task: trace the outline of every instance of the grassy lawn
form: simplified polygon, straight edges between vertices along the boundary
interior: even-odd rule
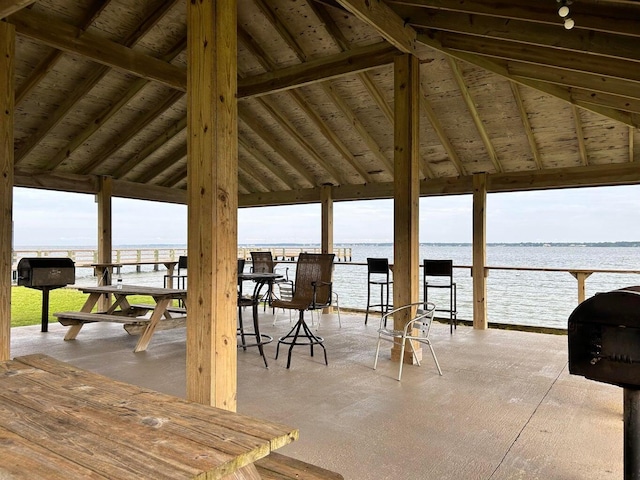
[[[12,327],[41,324],[42,310],[42,291],[18,286],[12,287],[11,296],[11,323]],[[61,288],[50,291],[49,300],[49,322],[56,322],[57,318],[53,316],[53,312],[68,311],[79,311],[83,305],[88,295],[81,292],[73,288]],[[140,303],[155,303],[151,297],[143,296],[133,296],[128,298],[131,302]]]

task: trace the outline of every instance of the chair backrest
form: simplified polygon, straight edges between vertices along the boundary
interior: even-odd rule
[[[425,259],[423,263],[423,277],[449,277],[449,282],[452,283],[453,275],[453,264],[452,260],[435,260]]]
[[[178,269],[178,275],[180,274],[180,270],[183,269],[187,269],[187,256],[179,256],[178,261],[177,267]]]
[[[429,302],[425,302],[422,306],[419,306],[413,319],[415,323],[412,326],[420,331],[420,335],[424,337],[428,337],[434,316],[436,307],[433,303]]]
[[[278,283],[279,293],[279,298],[284,301],[292,301],[294,294],[294,286],[292,281]]]
[[[387,258],[367,258],[368,273],[369,275],[374,274],[385,274],[388,278],[389,272],[389,262]]]
[[[251,252],[252,262],[252,271],[255,273],[274,273],[274,265],[272,255],[270,251],[264,252]]]
[[[334,254],[319,254],[301,253],[298,258],[296,269],[295,291],[293,300],[315,308],[330,305],[332,298],[332,290],[331,286],[332,278]],[[314,284],[316,284],[315,293],[315,300],[314,297]]]

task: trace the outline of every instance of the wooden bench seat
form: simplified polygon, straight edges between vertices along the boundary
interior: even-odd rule
[[[272,451],[269,455],[256,461],[255,465],[263,480],[344,480],[343,476],[335,472],[313,465],[304,462]]]
[[[132,304],[129,306],[133,309],[141,309],[149,311],[154,309],[156,305],[148,304]],[[172,313],[186,314],[186,308],[177,306],[168,306],[165,310]]]
[[[132,335],[139,335],[143,333],[151,319],[120,314],[91,313],[72,311],[67,312],[58,312],[54,313],[61,325],[68,326],[79,325],[87,323],[102,322],[111,322],[123,324],[125,330]],[[182,327],[186,325],[186,314],[179,316],[161,320],[154,330],[163,330]],[[75,338],[75,335],[69,338],[67,339]]]

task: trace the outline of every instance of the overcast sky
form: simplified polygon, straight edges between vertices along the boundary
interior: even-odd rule
[[[533,192],[489,194],[487,209],[487,242],[581,242],[640,241],[640,186],[569,189]],[[95,246],[97,242],[97,208],[94,196],[20,188],[14,190],[14,248],[29,246]],[[186,245],[187,206],[113,198],[113,246],[156,244]],[[238,244],[283,243],[320,244],[320,205],[311,205],[244,209],[239,210]],[[391,200],[334,202],[334,243],[393,242],[393,204]],[[420,242],[472,242],[472,199],[471,195],[420,199]]]

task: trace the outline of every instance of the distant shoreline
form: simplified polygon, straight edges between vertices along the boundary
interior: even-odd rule
[[[488,247],[496,246],[507,247],[640,247],[640,241],[619,241],[617,242],[513,242],[499,242],[487,243]],[[95,250],[98,246],[74,246],[70,245],[58,246],[33,246],[15,246],[13,250],[80,250],[84,249]],[[126,244],[122,245],[113,246],[113,249],[147,249],[151,248],[166,249],[186,249],[187,245],[169,244],[140,244],[132,245]],[[256,247],[319,247],[320,243],[247,243],[238,245],[239,248]],[[335,243],[335,247],[354,246],[392,246],[393,242],[346,242],[342,243]],[[465,247],[469,247],[473,244],[465,242],[421,242],[420,246]]]

